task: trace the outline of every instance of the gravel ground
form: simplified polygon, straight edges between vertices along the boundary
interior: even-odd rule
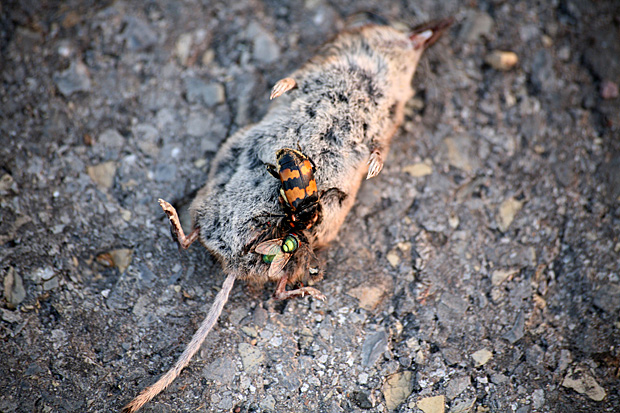
[[[410,24],[454,14],[456,25],[424,57],[415,82],[417,89],[382,174],[364,184],[338,240],[326,252],[326,278],[317,286],[329,297],[325,303],[306,298],[274,303],[271,284],[259,289],[239,282],[219,322],[191,364],[145,411],[326,412],[569,412],[620,411],[620,97],[620,4],[616,1],[403,1],[399,2],[253,1],[27,1],[4,1],[0,7],[1,96],[0,121],[0,268],[3,280],[0,314],[0,412],[114,412],[173,365],[202,319],[224,278],[220,267],[199,244],[179,254],[157,202],[159,196],[183,207],[203,183],[215,150],[228,134],[262,117],[268,107],[268,90],[340,29],[345,17],[361,9]]]

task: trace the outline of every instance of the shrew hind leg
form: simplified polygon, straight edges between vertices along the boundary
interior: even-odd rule
[[[181,248],[186,249],[198,238],[199,234],[199,228],[194,228],[191,233],[186,237],[180,223],[177,212],[173,206],[169,203],[163,200],[164,199],[159,199],[158,201],[163,210],[166,214],[170,222],[171,228],[171,233],[173,237]]]
[[[286,290],[288,278],[285,274],[279,280],[277,285],[276,290],[273,295],[274,299],[278,300],[282,300],[291,298],[296,297],[304,297],[305,295],[309,295],[315,298],[320,300],[325,301],[325,296],[318,290],[312,287],[302,287],[297,289],[291,290]]]

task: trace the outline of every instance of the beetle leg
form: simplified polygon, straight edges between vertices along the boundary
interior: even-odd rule
[[[280,180],[280,177],[276,166],[272,164],[268,163],[266,165],[265,163],[268,172],[275,178],[279,180]]]
[[[383,159],[381,153],[379,149],[375,149],[370,155],[368,161],[369,168],[366,180],[372,178],[378,175],[381,171],[383,167]]]
[[[276,290],[273,295],[274,299],[281,300],[308,295],[320,300],[325,301],[325,296],[318,290],[312,287],[304,287],[293,290],[286,290],[286,287],[288,279],[288,275],[283,275],[278,281],[277,285]]]
[[[199,234],[199,228],[194,228],[191,233],[186,237],[182,228],[175,208],[171,204],[167,202],[160,198],[158,201],[163,210],[166,214],[170,222],[171,228],[170,228],[172,236],[181,248],[186,249],[198,238]]]
[[[276,83],[272,89],[270,97],[270,101],[280,96],[286,92],[296,87],[297,85],[295,80],[291,78],[283,78]]]

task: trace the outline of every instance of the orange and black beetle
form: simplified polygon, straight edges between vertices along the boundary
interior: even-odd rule
[[[277,166],[267,163],[267,169],[269,173],[281,181],[280,199],[291,227],[302,230],[311,228],[320,219],[321,207],[319,201],[319,194],[314,176],[314,165],[310,159],[300,151],[284,147],[276,152]]]

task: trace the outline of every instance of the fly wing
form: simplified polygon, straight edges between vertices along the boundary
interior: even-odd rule
[[[265,255],[275,255],[281,252],[282,239],[271,240],[265,241],[257,245],[254,250],[257,253]]]
[[[285,253],[277,254],[271,264],[269,271],[269,278],[275,278],[281,273],[291,257],[291,254]]]

